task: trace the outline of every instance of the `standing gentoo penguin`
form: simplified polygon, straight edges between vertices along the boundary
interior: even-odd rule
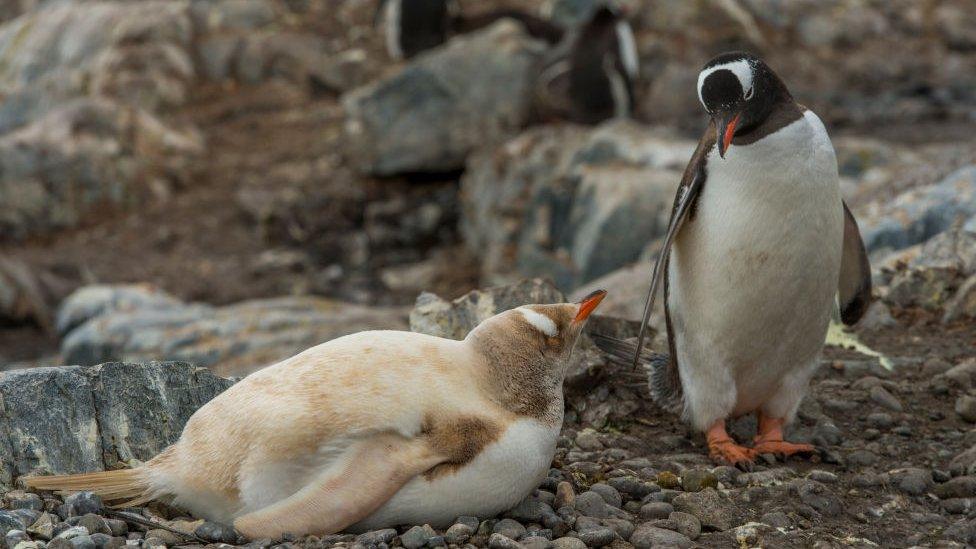
[[[596,10],[578,32],[568,56],[568,93],[573,119],[581,123],[594,124],[610,118],[627,118],[634,112],[634,98],[633,87],[639,71],[639,61],[632,29],[621,13],[613,7],[603,6]]]
[[[782,428],[793,419],[817,364],[838,292],[842,319],[851,325],[861,317],[871,298],[870,269],[856,223],[840,196],[835,151],[819,117],[795,102],[782,80],[759,58],[746,53],[726,53],[711,60],[699,74],[697,95],[712,120],[685,172],[676,197],[667,236],[655,270],[644,319],[646,325],[658,280],[664,273],[664,296],[670,355],[651,359],[651,391],[656,401],[673,410],[683,409],[684,417],[705,434],[712,457],[745,466],[761,453],[788,455],[815,450],[811,445],[784,442]],[[725,419],[753,412],[758,414],[758,432],[753,449],[737,445],[726,432]],[[605,340],[600,343],[619,354],[635,351],[635,346]]]
[[[382,21],[387,50],[390,57],[397,60],[410,58],[421,52],[438,46],[446,41],[450,32],[452,19],[457,15],[459,8],[456,0],[380,0],[375,18]]]
[[[537,486],[549,469],[564,415],[562,385],[570,355],[587,319],[607,293],[599,290],[575,304],[529,305],[503,312],[481,323],[462,342],[397,330],[362,332],[330,341],[248,376],[199,409],[187,423],[178,441],[138,469],[25,479],[28,487],[47,490],[89,490],[127,506],[163,497],[201,517],[220,522],[230,522],[248,538],[278,538],[284,534],[326,534],[348,529],[360,531],[406,524],[448,525],[459,515],[491,516],[515,505]]]

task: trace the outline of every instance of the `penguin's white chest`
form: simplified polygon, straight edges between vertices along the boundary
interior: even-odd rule
[[[419,524],[428,523],[436,527],[447,527],[460,515],[488,517],[513,507],[536,488],[548,472],[555,449],[560,425],[549,425],[533,419],[521,419],[512,423],[495,442],[487,446],[472,461],[455,471],[428,479],[423,476],[415,477],[384,505],[369,517],[352,527],[351,531],[363,531],[395,524]]]
[[[707,177],[694,218],[687,223],[675,243],[669,267],[669,307],[676,340],[676,349],[688,411],[697,425],[728,413],[744,413],[755,409],[784,389],[784,380],[797,371],[802,378],[816,360],[823,343],[838,280],[843,232],[843,221],[835,154],[822,122],[808,111],[803,118],[750,145],[732,146],[722,160],[714,149],[707,161]]]

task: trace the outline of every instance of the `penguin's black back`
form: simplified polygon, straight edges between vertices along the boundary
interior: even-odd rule
[[[399,41],[404,57],[409,58],[421,52],[438,46],[447,40],[450,24],[450,11],[448,5],[448,0],[399,0],[401,4],[399,19]]]
[[[612,70],[618,74],[625,86],[628,98],[628,111],[632,112],[633,102],[632,83],[623,68],[620,56],[620,47],[616,26],[620,20],[614,12],[605,7],[597,10],[590,19],[581,29],[569,57],[570,64],[568,89],[573,118],[580,122],[594,124],[613,117],[616,113],[616,107],[610,79],[606,70]]]

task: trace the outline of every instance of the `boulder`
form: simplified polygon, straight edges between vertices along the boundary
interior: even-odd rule
[[[88,365],[109,361],[182,360],[209,367],[222,375],[241,376],[291,356],[308,348],[343,335],[370,329],[404,329],[406,325],[401,310],[392,308],[375,308],[312,297],[288,297],[247,301],[222,307],[182,302],[148,286],[82,288],[66,300],[58,313],[59,325],[65,332],[61,350],[64,360],[70,363]]]
[[[104,207],[131,207],[142,203],[185,178],[187,162],[203,152],[202,138],[193,130],[180,131],[167,127],[148,112],[129,108],[105,99],[78,98],[52,110],[38,120],[0,138],[0,233],[5,238],[20,239],[75,226],[97,209]]]
[[[363,172],[383,176],[412,172],[445,172],[462,168],[467,155],[476,147],[501,139],[524,125],[528,119],[534,72],[544,52],[544,46],[528,37],[515,22],[502,21],[482,31],[458,37],[441,47],[419,56],[397,73],[349,93],[344,98],[348,154]]]
[[[208,370],[183,363],[161,363],[131,364],[112,363],[91,367],[68,366],[9,371],[0,373],[0,405],[5,420],[0,426],[0,487],[10,488],[18,476],[32,474],[62,474],[94,471],[115,467],[133,460],[147,460],[177,439],[186,421],[198,408],[231,385],[231,381],[217,377]]]
[[[924,244],[892,274],[886,301],[896,307],[919,307],[931,310],[940,310],[952,299],[951,315],[947,315],[950,321],[967,314],[967,304],[971,298],[972,289],[965,285],[966,279],[976,274],[976,232],[971,232],[958,222],[953,228],[941,233]],[[952,297],[958,295],[958,301]]]
[[[949,228],[958,219],[968,219],[976,215],[976,164],[958,170],[937,183],[906,191],[880,207],[868,209],[869,214],[859,218],[859,225],[865,244],[869,251],[884,249],[898,250],[926,241]]]
[[[651,243],[665,232],[675,192],[683,170],[695,147],[694,143],[650,130],[631,122],[613,121],[593,129],[570,126],[542,127],[530,130],[496,148],[488,148],[472,157],[461,183],[462,216],[461,229],[466,245],[482,259],[482,278],[489,283],[502,283],[524,276],[552,276],[558,288],[568,291],[637,260]]]

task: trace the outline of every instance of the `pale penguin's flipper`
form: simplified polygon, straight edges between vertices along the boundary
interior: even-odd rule
[[[411,479],[446,460],[432,450],[427,440],[420,438],[408,439],[396,434],[381,434],[359,442],[348,450],[342,462],[322,472],[305,487],[290,497],[258,511],[241,516],[234,521],[235,529],[250,539],[272,538],[277,539],[286,533],[297,535],[336,533],[366,518],[380,507]]]
[[[844,236],[842,257],[838,288],[841,321],[848,325],[852,325],[859,321],[867,310],[871,302],[872,286],[870,265],[865,247],[860,235],[857,223],[846,204],[843,202],[844,216]]]

